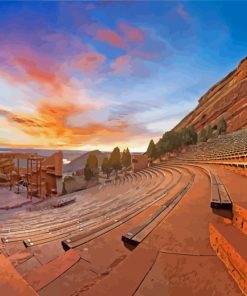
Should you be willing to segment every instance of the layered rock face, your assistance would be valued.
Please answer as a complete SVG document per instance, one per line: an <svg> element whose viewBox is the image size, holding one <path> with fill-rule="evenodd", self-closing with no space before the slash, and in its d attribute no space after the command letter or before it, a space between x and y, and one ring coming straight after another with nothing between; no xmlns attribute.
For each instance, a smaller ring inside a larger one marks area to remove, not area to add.
<svg viewBox="0 0 247 296"><path fill-rule="evenodd" d="M219 118L224 117L228 124L227 132L232 132L243 127L247 127L247 57L241 61L238 67L206 92L199 100L198 106L181 121L173 130L178 131L185 127L192 125L194 125L196 130L200 131L203 127L207 127L210 123L213 128L219 119Z"/></svg>

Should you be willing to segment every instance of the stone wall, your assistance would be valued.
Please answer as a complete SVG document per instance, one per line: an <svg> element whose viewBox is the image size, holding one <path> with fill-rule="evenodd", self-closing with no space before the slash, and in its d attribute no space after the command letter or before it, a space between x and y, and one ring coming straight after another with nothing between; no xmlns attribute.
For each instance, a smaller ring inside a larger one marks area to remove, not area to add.
<svg viewBox="0 0 247 296"><path fill-rule="evenodd" d="M148 164L148 157L147 155L139 154L133 154L132 157L132 168L134 172L137 172L143 169L147 168Z"/></svg>
<svg viewBox="0 0 247 296"><path fill-rule="evenodd" d="M245 296L247 293L247 238L245 233L241 231L242 229L238 223L227 223L223 221L216 223L212 223L209 225L210 239L210 243L219 258L224 264L228 272L233 278Z"/></svg>

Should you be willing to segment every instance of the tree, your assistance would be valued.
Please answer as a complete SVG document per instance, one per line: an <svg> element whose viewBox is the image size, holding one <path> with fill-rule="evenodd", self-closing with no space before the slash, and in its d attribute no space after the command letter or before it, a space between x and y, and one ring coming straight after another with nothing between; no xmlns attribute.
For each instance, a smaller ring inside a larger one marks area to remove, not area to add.
<svg viewBox="0 0 247 296"><path fill-rule="evenodd" d="M151 150L150 155L151 160L153 160L157 158L158 156L158 150L156 146L157 145L154 145Z"/></svg>
<svg viewBox="0 0 247 296"><path fill-rule="evenodd" d="M125 167L124 164L126 160L126 150L124 149L122 153L121 159L121 163L123 167Z"/></svg>
<svg viewBox="0 0 247 296"><path fill-rule="evenodd" d="M163 152L173 152L177 150L177 149L181 147L181 135L178 133L174 131L169 131L164 134L162 138L163 146Z"/></svg>
<svg viewBox="0 0 247 296"><path fill-rule="evenodd" d="M88 166L87 164L84 169L84 176L86 181L90 181L91 180L93 175L91 170Z"/></svg>
<svg viewBox="0 0 247 296"><path fill-rule="evenodd" d="M197 134L195 130L194 126L191 126L187 128L183 128L181 132L182 144L187 145L196 144L197 142Z"/></svg>
<svg viewBox="0 0 247 296"><path fill-rule="evenodd" d="M98 174L98 161L97 157L93 154L89 154L84 170L84 172L85 180L89 181L93 177Z"/></svg>
<svg viewBox="0 0 247 296"><path fill-rule="evenodd" d="M157 155L160 159L161 161L161 157L164 152L164 144L162 140L162 139L163 138L159 139L160 140L156 143Z"/></svg>
<svg viewBox="0 0 247 296"><path fill-rule="evenodd" d="M157 143L156 146L153 140L150 140L146 153L151 160L152 160L158 157L161 157L161 155L167 152L174 152L176 151L184 145L187 145L196 144L198 136L195 130L194 126L191 126L187 128L183 128L180 132L176 132L173 130L166 132L162 137Z"/></svg>
<svg viewBox="0 0 247 296"><path fill-rule="evenodd" d="M97 157L93 154L91 154L88 156L87 163L87 164L89 168L92 172L94 176L95 175L98 173L98 161Z"/></svg>
<svg viewBox="0 0 247 296"><path fill-rule="evenodd" d="M153 140L150 140L146 153L148 156L149 157L151 158L151 154L152 154L155 147L155 144Z"/></svg>
<svg viewBox="0 0 247 296"><path fill-rule="evenodd" d="M207 131L204 127L200 132L198 138L199 142L206 142L207 140Z"/></svg>
<svg viewBox="0 0 247 296"><path fill-rule="evenodd" d="M101 168L103 172L103 173L107 175L107 179L108 179L111 172L111 168L110 161L108 158L109 157L105 157L103 160Z"/></svg>
<svg viewBox="0 0 247 296"><path fill-rule="evenodd" d="M119 171L122 168L121 163L121 158L120 149L117 147L115 147L112 152L110 158L110 163L111 167L115 170L117 176L118 169Z"/></svg>
<svg viewBox="0 0 247 296"><path fill-rule="evenodd" d="M207 139L209 139L213 137L213 130L211 125L208 125L207 130L207 134L206 132L207 136Z"/></svg>
<svg viewBox="0 0 247 296"><path fill-rule="evenodd" d="M146 153L151 160L153 160L158 157L158 150L153 140L150 141L147 151L146 152Z"/></svg>
<svg viewBox="0 0 247 296"><path fill-rule="evenodd" d="M146 154L149 155L147 156L153 160L158 156L158 150L153 140L150 141L147 151L146 150Z"/></svg>
<svg viewBox="0 0 247 296"><path fill-rule="evenodd" d="M197 142L198 136L193 125L188 128L188 129L191 140L191 144L196 144Z"/></svg>
<svg viewBox="0 0 247 296"><path fill-rule="evenodd" d="M129 150L127 146L127 149L125 150L124 148L122 155L122 160L121 158L122 165L126 168L128 168L131 164L131 155Z"/></svg>
<svg viewBox="0 0 247 296"><path fill-rule="evenodd" d="M224 118L222 118L218 121L217 126L218 134L221 134L225 132L227 128L227 124Z"/></svg>

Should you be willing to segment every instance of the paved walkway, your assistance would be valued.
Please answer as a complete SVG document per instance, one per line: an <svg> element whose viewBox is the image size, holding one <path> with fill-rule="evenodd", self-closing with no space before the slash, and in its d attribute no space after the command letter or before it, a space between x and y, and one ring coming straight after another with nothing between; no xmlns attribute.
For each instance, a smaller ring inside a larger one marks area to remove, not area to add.
<svg viewBox="0 0 247 296"><path fill-rule="evenodd" d="M0 254L0 294L2 295L29 296L33 296L38 295L33 289L20 275L15 269L10 262L4 255Z"/></svg>
<svg viewBox="0 0 247 296"><path fill-rule="evenodd" d="M15 208L19 207L23 205L31 202L26 196L26 192L22 192L19 194L18 194L13 191L11 191L7 188L0 188L0 209L5 210L3 209L8 209Z"/></svg>
<svg viewBox="0 0 247 296"><path fill-rule="evenodd" d="M159 225L143 243L147 246L159 247L159 254L155 263L135 294L139 296L188 295L206 296L211 295L223 296L227 295L232 296L242 295L239 289L231 277L227 272L223 264L216 256L209 243L209 222L216 221L220 218L213 213L210 207L210 184L208 179L204 173L199 169L195 169L196 173L195 183L168 218Z"/></svg>

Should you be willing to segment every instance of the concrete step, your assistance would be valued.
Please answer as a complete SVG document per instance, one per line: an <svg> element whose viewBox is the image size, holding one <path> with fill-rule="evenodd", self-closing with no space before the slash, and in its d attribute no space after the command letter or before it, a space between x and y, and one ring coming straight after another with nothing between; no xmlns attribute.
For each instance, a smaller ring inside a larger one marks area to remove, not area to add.
<svg viewBox="0 0 247 296"><path fill-rule="evenodd" d="M22 277L16 270L8 259L2 254L0 254L0 295L8 295L23 296L23 295L27 296L31 296L38 295L34 290Z"/></svg>
<svg viewBox="0 0 247 296"><path fill-rule="evenodd" d="M37 291L41 289L46 286L57 278L76 263L80 260L80 252L75 250L70 250L59 256L53 260L42 266L33 270L24 277L27 282Z"/></svg>
<svg viewBox="0 0 247 296"><path fill-rule="evenodd" d="M233 225L232 223L226 223L222 222L210 223L209 227L210 235L210 243L212 247L215 251L217 255L222 261L225 265L227 270L236 282L239 287L244 294L247 295L247 236Z"/></svg>
<svg viewBox="0 0 247 296"><path fill-rule="evenodd" d="M158 254L158 250L142 246L137 248L107 276L100 281L96 284L88 291L83 293L83 296L102 296L117 295L119 296L134 295L140 285L154 263L156 259Z"/></svg>

